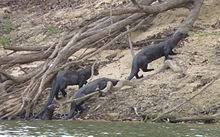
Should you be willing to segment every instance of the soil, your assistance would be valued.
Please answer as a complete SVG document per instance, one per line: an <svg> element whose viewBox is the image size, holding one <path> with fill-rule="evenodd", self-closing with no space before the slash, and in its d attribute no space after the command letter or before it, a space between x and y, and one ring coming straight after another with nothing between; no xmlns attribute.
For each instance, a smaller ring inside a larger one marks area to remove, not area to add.
<svg viewBox="0 0 220 137"><path fill-rule="evenodd" d="M172 58L185 70L185 77L169 69L151 77L143 82L135 88L121 90L110 93L104 97L95 97L85 103L86 111L79 117L83 119L104 120L142 120L144 116L152 115L160 113L172 108L183 102L195 94L205 85L209 82L219 73L220 67L220 27L219 23L220 17L220 3L215 0L205 0L198 19L195 24L189 36L176 50L179 54ZM71 7L67 5L52 9L39 8L38 5L29 6L21 9L17 8L12 10L8 6L0 9L0 16L9 16L14 29L8 34L3 34L10 37L13 45L21 46L25 45L32 46L43 46L55 44L59 39L60 35L66 31L70 31L73 26L82 19L87 17L104 8L109 7L110 1L104 0L82 1ZM218 113L220 109L220 78L214 84L195 98L171 113L172 115L183 116L206 115ZM129 49L120 49L106 50L99 55L101 61L109 61L109 56L113 56L110 59L115 61L100 68L100 75L93 78L106 77L124 80L129 75L132 61L132 57ZM150 36L156 35L161 32L178 27L179 24L187 15L189 11L182 9L172 10L159 14L154 21L152 26L147 31L138 31L131 34L133 43L144 40ZM163 65L163 57L151 63L149 68L160 69ZM17 66L10 71L17 76L22 75L23 72ZM69 108L66 106L59 109L56 113L67 113ZM114 6L124 3L123 0L113 0ZM82 54L85 49L82 49L70 58L74 58ZM0 48L0 56L6 55L10 51L6 51ZM45 102L47 94L51 90L47 89L43 98L41 103ZM35 62L27 66L22 67L34 67L39 63ZM69 90L75 92L77 87L70 87ZM134 47L136 54L140 49L140 47ZM153 72L143 73L146 77ZM5 9L9 9L10 13L4 13ZM134 112L135 108L139 115ZM218 107L212 107L217 105Z"/></svg>

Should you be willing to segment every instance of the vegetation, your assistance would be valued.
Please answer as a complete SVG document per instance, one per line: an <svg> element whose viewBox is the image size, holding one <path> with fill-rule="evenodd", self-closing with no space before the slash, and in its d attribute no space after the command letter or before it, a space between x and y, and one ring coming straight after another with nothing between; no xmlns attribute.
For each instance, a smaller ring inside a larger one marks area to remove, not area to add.
<svg viewBox="0 0 220 137"><path fill-rule="evenodd" d="M1 26L1 31L5 34L9 34L13 29L12 23L10 19L11 18L4 18L1 25L2 27Z"/></svg>
<svg viewBox="0 0 220 137"><path fill-rule="evenodd" d="M50 35L58 33L58 29L54 26L53 25L49 25L47 28L47 32L49 36Z"/></svg>
<svg viewBox="0 0 220 137"><path fill-rule="evenodd" d="M10 46L11 42L11 38L8 36L1 36L0 39L0 45L5 46L3 47L7 46Z"/></svg>

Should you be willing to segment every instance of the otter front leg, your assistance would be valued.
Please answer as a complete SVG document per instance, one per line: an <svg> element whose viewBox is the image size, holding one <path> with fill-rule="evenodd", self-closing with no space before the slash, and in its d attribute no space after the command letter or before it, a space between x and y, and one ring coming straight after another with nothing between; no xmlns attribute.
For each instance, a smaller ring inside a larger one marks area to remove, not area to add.
<svg viewBox="0 0 220 137"><path fill-rule="evenodd" d="M164 48L164 52L165 60L171 59L169 60L173 59L168 55L172 55L170 54L172 51L172 49L170 47L166 46Z"/></svg>
<svg viewBox="0 0 220 137"><path fill-rule="evenodd" d="M76 111L80 113L78 114L80 114L86 109L80 105L77 105L76 107Z"/></svg>
<svg viewBox="0 0 220 137"><path fill-rule="evenodd" d="M64 82L60 85L60 89L59 92L60 90L64 98L67 94L65 90L67 87L67 86L66 82ZM57 96L58 96L58 95L57 94Z"/></svg>
<svg viewBox="0 0 220 137"><path fill-rule="evenodd" d="M84 79L86 79L85 76L81 76L83 77L80 77L79 82L79 88L80 88L85 84L87 84L87 81Z"/></svg>
<svg viewBox="0 0 220 137"><path fill-rule="evenodd" d="M60 100L61 98L60 96L59 98L58 92L55 96L56 100Z"/></svg>

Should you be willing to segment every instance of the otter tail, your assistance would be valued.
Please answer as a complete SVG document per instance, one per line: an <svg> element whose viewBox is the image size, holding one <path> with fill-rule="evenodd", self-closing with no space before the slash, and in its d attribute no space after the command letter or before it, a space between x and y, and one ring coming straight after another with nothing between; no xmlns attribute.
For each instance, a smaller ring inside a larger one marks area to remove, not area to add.
<svg viewBox="0 0 220 137"><path fill-rule="evenodd" d="M56 94L57 90L59 90L58 85L56 78L55 78L52 83L52 89L49 96L46 106L45 105L46 109L49 105L51 105Z"/></svg>
<svg viewBox="0 0 220 137"><path fill-rule="evenodd" d="M44 113L45 113L48 108L48 106L52 104L54 98L56 93L56 90L58 90L58 86L56 82L56 78L55 78L52 83L52 89L49 96L48 100L43 109L35 118L37 118L42 117Z"/></svg>
<svg viewBox="0 0 220 137"><path fill-rule="evenodd" d="M137 62L135 58L134 57L132 64L132 66L130 74L128 78L128 80L130 80L135 76L136 76L139 70Z"/></svg>
<svg viewBox="0 0 220 137"><path fill-rule="evenodd" d="M77 106L76 102L74 100L71 104L70 112L69 113L67 117L65 118L66 120L69 119L73 118L76 112Z"/></svg>

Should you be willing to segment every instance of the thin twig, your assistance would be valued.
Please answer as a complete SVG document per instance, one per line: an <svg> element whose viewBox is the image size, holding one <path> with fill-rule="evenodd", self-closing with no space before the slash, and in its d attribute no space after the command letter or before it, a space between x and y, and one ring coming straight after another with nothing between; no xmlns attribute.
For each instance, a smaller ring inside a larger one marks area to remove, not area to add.
<svg viewBox="0 0 220 137"><path fill-rule="evenodd" d="M98 59L97 57L91 68L91 76L88 80L88 82L92 81L93 77L94 77L95 65L98 64Z"/></svg>
<svg viewBox="0 0 220 137"><path fill-rule="evenodd" d="M128 41L131 53L131 54L134 59L135 53L134 55L133 45L132 45L130 33L128 33ZM127 31L129 31L129 24L127 27Z"/></svg>

